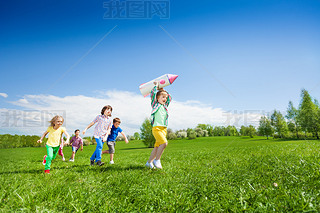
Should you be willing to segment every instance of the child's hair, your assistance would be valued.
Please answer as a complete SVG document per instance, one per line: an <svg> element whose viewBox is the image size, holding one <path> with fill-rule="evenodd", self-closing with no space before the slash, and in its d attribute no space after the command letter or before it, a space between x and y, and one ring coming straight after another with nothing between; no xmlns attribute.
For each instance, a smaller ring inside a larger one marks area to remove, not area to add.
<svg viewBox="0 0 320 213"><path fill-rule="evenodd" d="M81 130L77 129L76 128L75 133L78 131L81 132L79 131Z"/></svg>
<svg viewBox="0 0 320 213"><path fill-rule="evenodd" d="M110 109L112 113L112 107L109 105L107 105L103 107L101 111L101 115L104 115L104 113L106 109Z"/></svg>
<svg viewBox="0 0 320 213"><path fill-rule="evenodd" d="M119 122L120 124L121 122L120 118L114 118L113 121L113 123Z"/></svg>
<svg viewBox="0 0 320 213"><path fill-rule="evenodd" d="M49 121L51 126L53 127L55 124L54 124L60 117L62 120L62 124L64 122L64 118L62 116L58 115L54 116L51 120L52 121Z"/></svg>
<svg viewBox="0 0 320 213"><path fill-rule="evenodd" d="M162 88L158 89L158 92L156 94L156 100L158 100L159 96L163 93L167 94L167 92Z"/></svg>

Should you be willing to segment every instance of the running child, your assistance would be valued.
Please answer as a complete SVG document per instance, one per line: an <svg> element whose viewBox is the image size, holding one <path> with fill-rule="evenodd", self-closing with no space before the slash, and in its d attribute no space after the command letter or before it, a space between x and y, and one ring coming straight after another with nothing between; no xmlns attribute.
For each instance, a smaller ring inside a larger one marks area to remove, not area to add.
<svg viewBox="0 0 320 213"><path fill-rule="evenodd" d="M92 167L96 161L97 165L101 166L105 163L101 161L101 154L103 146L103 143L106 141L111 129L111 119L110 119L112 111L112 107L109 105L103 107L101 111L101 115L98 115L83 131L83 136L87 130L95 124L98 123L95 127L94 133L94 137L97 143L96 149L90 159L90 164Z"/></svg>
<svg viewBox="0 0 320 213"><path fill-rule="evenodd" d="M66 161L65 160L63 152L63 149L65 141L64 140L62 136L61 137L61 142L60 147L58 153L62 158L62 161Z"/></svg>
<svg viewBox="0 0 320 213"><path fill-rule="evenodd" d="M70 143L72 146L72 155L69 160L70 162L74 162L74 159L75 155L81 146L81 149L79 150L83 151L83 141L81 137L79 136L80 134L80 130L78 129L76 130L75 131L75 136L71 138Z"/></svg>
<svg viewBox="0 0 320 213"><path fill-rule="evenodd" d="M49 134L47 144L46 142L47 155L44 159L43 163L45 163L45 173L50 173L51 164L52 160L54 160L59 151L61 138L63 133L66 135L68 144L70 135L67 132L65 127L62 127L64 120L62 116L56 115L51 119L50 124L51 124L41 137L37 142L42 143L43 138L48 134ZM61 145L63 146L63 141L62 139Z"/></svg>
<svg viewBox="0 0 320 213"><path fill-rule="evenodd" d="M111 132L107 139L107 143L109 150L106 150L101 153L104 154L110 154L110 164L114 164L114 160L113 162L114 157L116 141L116 139L119 133L121 133L124 138L126 143L130 143L129 142L126 136L120 127L119 127L121 122L119 118L115 118L114 120L113 118L113 126L112 124Z"/></svg>
<svg viewBox="0 0 320 213"><path fill-rule="evenodd" d="M154 143L154 148L151 153L149 160L147 161L146 166L150 168L155 168L162 169L162 166L160 160L164 150L167 146L168 142L166 138L167 133L168 117L168 112L167 108L170 103L172 98L168 92L163 89L164 88L159 89L159 82L154 82L155 86L151 92L151 103L152 109L151 116L152 132L156 140L155 145Z"/></svg>

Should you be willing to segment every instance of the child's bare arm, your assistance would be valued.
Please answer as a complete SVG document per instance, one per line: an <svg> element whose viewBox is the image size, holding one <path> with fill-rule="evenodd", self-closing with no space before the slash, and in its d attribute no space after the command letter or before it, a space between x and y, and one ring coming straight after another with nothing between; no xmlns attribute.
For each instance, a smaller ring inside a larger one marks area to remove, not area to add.
<svg viewBox="0 0 320 213"><path fill-rule="evenodd" d="M44 132L40 139L36 142L38 143L42 143L43 138L50 132L47 131L45 132Z"/></svg>
<svg viewBox="0 0 320 213"><path fill-rule="evenodd" d="M64 133L65 134L67 138L66 143L69 144L70 136L66 130Z"/></svg>
<svg viewBox="0 0 320 213"><path fill-rule="evenodd" d="M122 136L125 138L125 142L128 143L129 143L129 142L125 134L123 133L125 132L121 132Z"/></svg>
<svg viewBox="0 0 320 213"><path fill-rule="evenodd" d="M108 136L111 134L111 126L109 126L107 130L106 134L103 139L103 142L107 141Z"/></svg>
<svg viewBox="0 0 320 213"><path fill-rule="evenodd" d="M61 135L60 139L61 137L61 144L60 145L62 149L64 146L64 140L62 134Z"/></svg>
<svg viewBox="0 0 320 213"><path fill-rule="evenodd" d="M96 123L92 122L83 130L82 134L84 135L87 130L88 129L94 125Z"/></svg>

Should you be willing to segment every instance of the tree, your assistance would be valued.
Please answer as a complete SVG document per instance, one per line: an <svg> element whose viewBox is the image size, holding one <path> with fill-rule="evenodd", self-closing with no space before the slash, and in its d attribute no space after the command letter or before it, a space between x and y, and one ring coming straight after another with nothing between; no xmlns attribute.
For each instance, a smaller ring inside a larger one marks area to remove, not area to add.
<svg viewBox="0 0 320 213"><path fill-rule="evenodd" d="M248 134L252 139L255 134L256 136L256 130L254 126L250 125L249 126L247 129Z"/></svg>
<svg viewBox="0 0 320 213"><path fill-rule="evenodd" d="M240 129L240 132L241 136L247 136L248 135L247 132L247 128L246 127L242 125Z"/></svg>
<svg viewBox="0 0 320 213"><path fill-rule="evenodd" d="M135 132L133 136L134 136L135 140L141 140L140 134L137 132Z"/></svg>
<svg viewBox="0 0 320 213"><path fill-rule="evenodd" d="M188 139L195 139L197 137L196 132L192 129L188 128L187 131L187 135Z"/></svg>
<svg viewBox="0 0 320 213"><path fill-rule="evenodd" d="M304 89L302 89L301 94L301 101L299 107L298 120L301 126L301 130L305 131L305 135L308 132L312 133L316 135L317 139L319 139L319 135L318 132L319 130L317 122L318 112L318 108L316 104L312 102L312 99L308 92Z"/></svg>
<svg viewBox="0 0 320 213"><path fill-rule="evenodd" d="M275 132L277 132L280 138L283 138L285 133L287 132L287 125L285 120L283 116L280 111L278 111L274 110L273 114L271 116L271 124L274 128Z"/></svg>
<svg viewBox="0 0 320 213"><path fill-rule="evenodd" d="M194 130L196 134L197 137L203 137L204 135L205 134L203 129L199 128L195 128L195 130Z"/></svg>
<svg viewBox="0 0 320 213"><path fill-rule="evenodd" d="M209 124L198 124L196 128L195 129L197 136L198 137L202 137L197 134L199 133L200 135L203 134L201 135L205 137L210 136L214 136L213 131L213 126ZM196 129L200 129L204 131L201 133L202 132Z"/></svg>
<svg viewBox="0 0 320 213"><path fill-rule="evenodd" d="M144 144L148 147L153 147L155 142L155 139L152 133L152 126L150 120L146 118L141 127L140 126L141 138Z"/></svg>
<svg viewBox="0 0 320 213"><path fill-rule="evenodd" d="M238 136L238 132L235 126L230 126L229 124L229 126L225 128L225 134L223 135L228 136Z"/></svg>
<svg viewBox="0 0 320 213"><path fill-rule="evenodd" d="M182 130L183 131L178 131L176 134L178 138L182 138L182 139L187 137L187 132Z"/></svg>
<svg viewBox="0 0 320 213"><path fill-rule="evenodd" d="M274 131L271 125L271 120L264 116L262 116L259 122L258 132L262 135L267 137L268 140L268 137L272 135Z"/></svg>
<svg viewBox="0 0 320 213"><path fill-rule="evenodd" d="M290 132L296 133L297 138L299 138L299 133L298 116L298 110L294 107L292 102L290 100L289 102L287 112L286 118L290 120L290 122L288 126Z"/></svg>
<svg viewBox="0 0 320 213"><path fill-rule="evenodd" d="M214 132L214 136L224 136L225 132L225 128L222 126L216 126L213 131Z"/></svg>

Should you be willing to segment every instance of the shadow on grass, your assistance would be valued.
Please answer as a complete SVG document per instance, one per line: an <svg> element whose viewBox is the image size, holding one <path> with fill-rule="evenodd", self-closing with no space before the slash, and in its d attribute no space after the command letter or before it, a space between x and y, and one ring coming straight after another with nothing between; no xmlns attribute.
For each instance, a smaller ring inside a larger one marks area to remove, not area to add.
<svg viewBox="0 0 320 213"><path fill-rule="evenodd" d="M136 170L143 170L148 169L145 166L141 165L130 165L125 167L109 166L105 166L107 167L103 166L101 168L101 172L116 171L121 171Z"/></svg>
<svg viewBox="0 0 320 213"><path fill-rule="evenodd" d="M146 149L150 149L150 147L139 147L135 148L123 148L119 150L133 150ZM151 148L153 148L152 146Z"/></svg>
<svg viewBox="0 0 320 213"><path fill-rule="evenodd" d="M32 169L30 170L24 170L12 171L0 172L0 175L5 174L31 174L44 173L44 169Z"/></svg>
<svg viewBox="0 0 320 213"><path fill-rule="evenodd" d="M62 166L53 166L51 170L51 171L58 170L70 170L75 169L73 171L78 173L88 171L88 169L102 172L115 171L119 171L138 170L142 170L146 169L146 167L142 165L131 165L124 167L117 166L113 165L112 166L106 165L100 166L102 167L95 165L96 166L92 166L85 164L81 165L74 165L66 167ZM7 174L31 174L44 173L44 168L40 169L36 169L22 170L12 171L0 172L0 175Z"/></svg>

